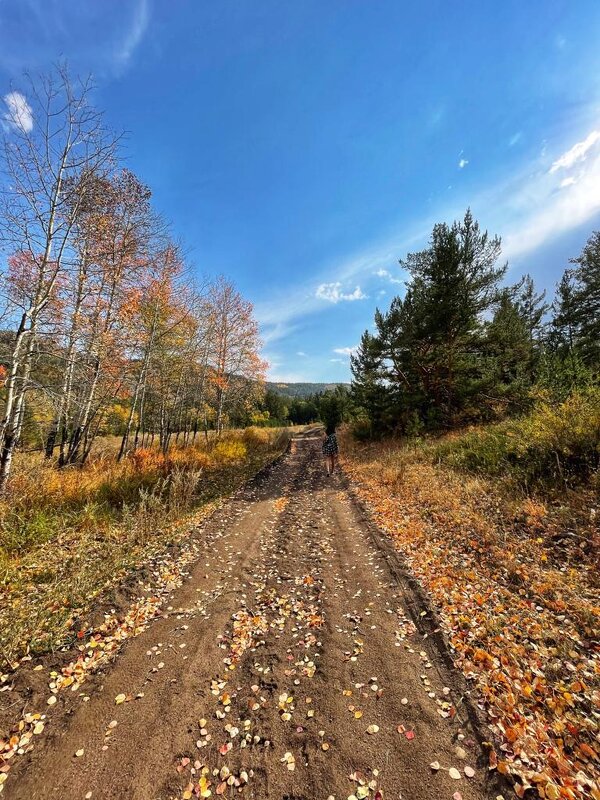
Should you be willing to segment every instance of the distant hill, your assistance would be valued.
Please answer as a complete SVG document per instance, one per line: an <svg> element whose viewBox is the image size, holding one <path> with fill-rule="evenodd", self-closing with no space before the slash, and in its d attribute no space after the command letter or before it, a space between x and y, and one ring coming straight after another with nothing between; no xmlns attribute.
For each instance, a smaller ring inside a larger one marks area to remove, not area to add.
<svg viewBox="0 0 600 800"><path fill-rule="evenodd" d="M313 394L333 389L337 386L342 385L349 386L349 384L337 383L296 383L266 382L267 389L271 389L281 395L291 397L298 397L303 398Z"/></svg>

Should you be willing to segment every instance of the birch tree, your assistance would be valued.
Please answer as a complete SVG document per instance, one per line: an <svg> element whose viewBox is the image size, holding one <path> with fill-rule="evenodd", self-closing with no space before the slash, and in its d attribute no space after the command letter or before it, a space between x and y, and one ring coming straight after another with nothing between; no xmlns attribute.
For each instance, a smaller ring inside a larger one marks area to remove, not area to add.
<svg viewBox="0 0 600 800"><path fill-rule="evenodd" d="M232 282L220 276L211 288L209 294L212 322L212 344L209 362L212 368L211 377L215 392L215 425L218 435L223 430L228 409L241 400L243 394L251 388L252 384L263 379L266 365L259 355L261 345L257 323L253 316L252 304L244 300Z"/></svg>
<svg viewBox="0 0 600 800"><path fill-rule="evenodd" d="M69 258L72 232L89 187L97 177L111 168L115 150L116 139L106 131L100 114L90 104L91 81L72 82L65 67L59 66L48 76L29 80L27 95L12 91L5 116L6 128L2 150L2 174L0 218L0 244L6 252L20 254L30 266L30 290L23 307L13 307L16 330L7 379L4 415L0 425L0 492L5 487L21 430L26 392L31 388L31 373L40 324L45 310L57 293ZM7 292L6 301L12 306L12 296Z"/></svg>

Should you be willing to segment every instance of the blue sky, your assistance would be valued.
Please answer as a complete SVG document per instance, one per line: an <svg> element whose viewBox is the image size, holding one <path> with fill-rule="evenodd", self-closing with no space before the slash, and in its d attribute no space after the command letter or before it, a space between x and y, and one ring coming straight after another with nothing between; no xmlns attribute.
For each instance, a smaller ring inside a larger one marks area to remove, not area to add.
<svg viewBox="0 0 600 800"><path fill-rule="evenodd" d="M403 287L398 259L425 244L433 222L461 217L468 205L484 227L502 236L511 281L529 270L539 286L552 290L571 256L577 255L591 231L600 226L600 9L598 0L473 0L403 3L398 0L218 0L0 0L0 97L20 88L22 69L43 70L63 56L75 72L94 72L97 84L96 99L113 128L126 130L125 161L153 189L155 205L171 222L198 274L227 274L255 304L273 377L282 380L349 380L348 354L372 319L376 306L385 307Z"/></svg>

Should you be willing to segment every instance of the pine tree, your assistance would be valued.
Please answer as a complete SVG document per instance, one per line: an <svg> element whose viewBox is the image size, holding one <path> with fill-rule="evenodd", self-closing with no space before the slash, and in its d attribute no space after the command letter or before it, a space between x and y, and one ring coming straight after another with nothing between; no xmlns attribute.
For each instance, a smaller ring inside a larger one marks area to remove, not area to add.
<svg viewBox="0 0 600 800"><path fill-rule="evenodd" d="M498 294L498 285L506 270L506 266L496 267L501 250L501 240L482 231L468 209L463 220L449 225L442 223L434 226L429 247L421 252L409 254L400 264L413 277L410 285L415 337L419 341L421 357L418 365L426 391L444 422L451 423L456 414L465 410L477 388L478 360L482 335L481 315L493 306Z"/></svg>
<svg viewBox="0 0 600 800"><path fill-rule="evenodd" d="M362 336L356 352L351 355L352 389L352 400L357 411L366 413L370 423L370 433L377 434L382 432L385 426L383 421L384 413L387 403L386 391L383 381L382 350L381 339L365 330Z"/></svg>
<svg viewBox="0 0 600 800"><path fill-rule="evenodd" d="M485 350L487 358L487 373L486 378L488 387L484 398L493 409L495 405L500 413L522 410L527 405L531 383L532 343L529 320L518 300L513 297L513 291L508 288L502 292L494 315L486 328Z"/></svg>
<svg viewBox="0 0 600 800"><path fill-rule="evenodd" d="M528 367L529 382L533 384L536 380L539 362L542 355L544 335L546 325L544 321L550 306L545 300L547 291L536 293L533 280L530 275L526 274L515 288L517 309L527 328L530 345L530 351Z"/></svg>
<svg viewBox="0 0 600 800"><path fill-rule="evenodd" d="M570 262L577 265L572 274L575 283L572 312L572 318L577 334L577 348L584 362L591 366L600 366L600 231L596 231L591 235L579 256Z"/></svg>

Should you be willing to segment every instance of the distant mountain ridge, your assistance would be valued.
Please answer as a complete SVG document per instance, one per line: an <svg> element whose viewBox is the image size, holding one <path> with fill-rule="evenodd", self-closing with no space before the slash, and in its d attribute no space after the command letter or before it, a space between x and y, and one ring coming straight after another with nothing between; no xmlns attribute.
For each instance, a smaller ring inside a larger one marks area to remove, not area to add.
<svg viewBox="0 0 600 800"><path fill-rule="evenodd" d="M304 398L314 394L334 389L339 385L349 386L349 384L341 383L310 383L294 382L290 383L278 382L267 382L266 387L283 396Z"/></svg>

